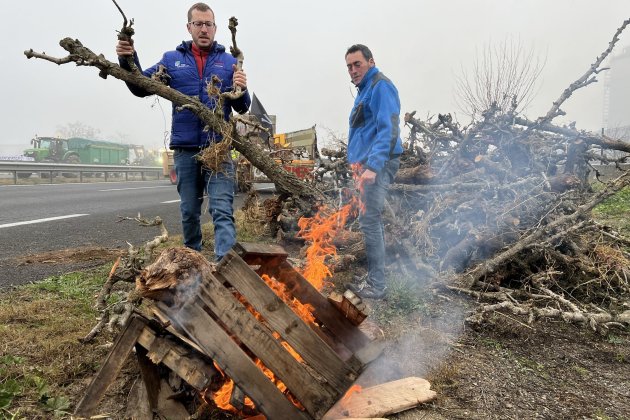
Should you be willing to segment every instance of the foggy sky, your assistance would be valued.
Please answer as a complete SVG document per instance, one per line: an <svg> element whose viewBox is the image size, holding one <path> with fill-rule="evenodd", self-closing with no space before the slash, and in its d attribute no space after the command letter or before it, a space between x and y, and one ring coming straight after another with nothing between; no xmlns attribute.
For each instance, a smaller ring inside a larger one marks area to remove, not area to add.
<svg viewBox="0 0 630 420"><path fill-rule="evenodd" d="M622 21L630 16L629 0L603 0L599 2L580 0L497 0L405 1L347 0L289 1L208 1L215 12L218 27L216 40L229 47L230 36L227 24L230 15L239 18L237 42L244 53L249 92L255 92L269 113L277 115L278 132L298 130L317 124L320 139L327 137L327 129L345 136L354 93L343 59L347 46L362 42L372 48L378 68L396 84L401 96L402 112L416 110L419 117L453 112L463 124L469 122L456 105L454 97L455 78L463 69L469 69L477 51L485 44L514 38L546 62L539 81L537 94L525 115L532 119L545 113L568 85L582 75L605 48ZM77 121L100 130L100 138L159 147L164 144L165 133L170 129L171 104L163 99L133 97L120 80L99 78L96 69L67 64L60 66L38 59L27 60L22 51L30 49L59 57L67 55L57 42L67 36L79 39L85 46L115 62L116 31L122 27L122 18L110 0L64 0L23 2L2 0L0 7L0 73L2 129L0 153L18 153L32 137L56 135L56 128ZM135 18L135 42L143 68L155 64L165 51L174 49L181 41L190 39L185 26L187 9L193 2L157 0L118 0L128 18ZM598 83L579 91L562 107L568 114L555 122L577 122L577 128L598 131L602 126L603 79ZM629 28L614 51L630 45Z"/></svg>

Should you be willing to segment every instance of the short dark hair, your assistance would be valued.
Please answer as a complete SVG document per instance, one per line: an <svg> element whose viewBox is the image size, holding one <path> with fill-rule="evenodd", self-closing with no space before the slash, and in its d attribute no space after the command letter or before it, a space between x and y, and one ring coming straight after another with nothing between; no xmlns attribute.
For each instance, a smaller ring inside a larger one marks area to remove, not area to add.
<svg viewBox="0 0 630 420"><path fill-rule="evenodd" d="M345 55L347 58L347 55L360 51L366 60L367 62L371 59L373 59L373 55L370 49L366 46L362 44L355 44L348 48Z"/></svg>
<svg viewBox="0 0 630 420"><path fill-rule="evenodd" d="M188 20L186 21L189 22L192 20L192 14L193 10L198 10L202 12L210 11L214 16L214 11L205 3L200 2L193 4L188 11L187 16Z"/></svg>

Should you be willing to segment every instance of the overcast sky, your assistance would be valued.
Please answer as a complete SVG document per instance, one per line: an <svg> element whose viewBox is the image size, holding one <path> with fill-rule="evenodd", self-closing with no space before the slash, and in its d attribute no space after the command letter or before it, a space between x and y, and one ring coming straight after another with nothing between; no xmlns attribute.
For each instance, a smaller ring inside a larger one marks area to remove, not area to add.
<svg viewBox="0 0 630 420"><path fill-rule="evenodd" d="M454 112L462 123L469 122L456 106L454 95L455 78L463 68L469 68L477 51L486 43L514 39L546 61L539 83L538 93L525 115L534 118L545 113L564 88L583 74L606 46L623 20L630 17L630 0L451 0L385 1L367 0L267 1L243 0L236 2L223 0L208 3L215 11L218 28L216 40L229 47L230 39L227 23L231 15L239 19L237 40L244 53L249 90L257 95L269 113L277 115L277 131L292 131L318 125L320 138L327 135L325 128L344 135L354 93L344 62L345 48L357 42L371 47L377 65L399 88L403 112L416 110L420 116ZM57 42L66 36L76 38L94 51L115 62L116 31L122 27L122 18L110 0L37 0L29 2L2 0L0 7L0 78L2 129L0 152L17 153L35 136L54 136L58 127L79 121L100 131L100 138L157 146L163 145L164 133L170 129L171 104L163 99L133 97L120 80L99 78L96 69L67 64L60 66L38 59L27 60L22 51L29 49L59 57L67 55ZM158 62L163 52L190 38L185 26L187 9L193 2L158 0L118 0L126 15L135 19L135 41L143 68ZM602 123L603 81L578 92L564 107L567 122L576 121L579 129L599 130ZM630 28L622 36L616 52L630 44Z"/></svg>

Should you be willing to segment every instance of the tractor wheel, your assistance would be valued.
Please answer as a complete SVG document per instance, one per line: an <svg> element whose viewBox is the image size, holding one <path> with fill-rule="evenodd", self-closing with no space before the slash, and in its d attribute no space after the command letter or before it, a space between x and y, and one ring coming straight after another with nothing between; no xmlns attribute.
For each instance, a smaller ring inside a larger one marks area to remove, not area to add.
<svg viewBox="0 0 630 420"><path fill-rule="evenodd" d="M81 164L79 156L75 155L71 155L66 159L64 163L73 164ZM73 172L66 172L61 174L63 175L62 176L66 178L75 178L78 176L77 173Z"/></svg>
<svg viewBox="0 0 630 420"><path fill-rule="evenodd" d="M40 174L40 178L45 179L49 179L51 175L51 172L41 172ZM49 158L47 158L42 160L43 163L56 163L55 161ZM58 172L52 172L52 177L54 178L58 176Z"/></svg>

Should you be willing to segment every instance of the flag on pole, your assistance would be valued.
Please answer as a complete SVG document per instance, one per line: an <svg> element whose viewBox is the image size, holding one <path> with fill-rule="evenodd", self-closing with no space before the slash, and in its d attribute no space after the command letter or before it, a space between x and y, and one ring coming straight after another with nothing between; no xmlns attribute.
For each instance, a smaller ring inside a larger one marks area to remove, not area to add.
<svg viewBox="0 0 630 420"><path fill-rule="evenodd" d="M273 128L273 124L271 119L267 113L263 106L254 92L250 109L250 114L256 116L260 122L262 126L269 130L269 134L261 131L261 136L264 141L269 145L269 137L274 135Z"/></svg>

